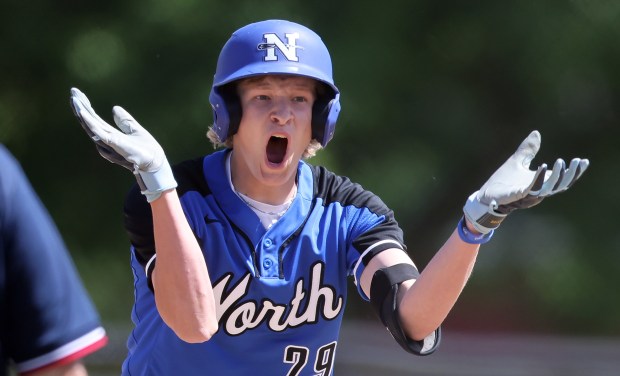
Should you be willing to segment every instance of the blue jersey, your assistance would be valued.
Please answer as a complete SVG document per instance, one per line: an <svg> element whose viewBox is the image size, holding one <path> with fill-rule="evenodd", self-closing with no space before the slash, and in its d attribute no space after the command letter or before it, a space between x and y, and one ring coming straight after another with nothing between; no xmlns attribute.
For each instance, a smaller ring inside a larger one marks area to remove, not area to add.
<svg viewBox="0 0 620 376"><path fill-rule="evenodd" d="M366 265L373 256L388 248L404 249L402 233L390 209L375 195L344 177L338 176L323 168L300 162L297 175L297 194L285 215L266 231L255 213L242 201L231 187L226 172L226 157L229 149L175 166L174 172L183 209L204 254L216 300L219 330L209 341L199 344L185 343L163 322L157 311L149 278L156 264L151 209L136 187L128 196L125 206L126 227L132 243L131 262L135 280L135 303L132 315L135 327L128 341L129 354L123 365L123 375L332 375L339 332L346 302L348 277L353 277L357 283ZM358 284L358 292L366 298Z"/></svg>
<svg viewBox="0 0 620 376"><path fill-rule="evenodd" d="M0 144L0 375L6 375L8 359L14 361L17 372L25 373L74 361L104 346L107 338L96 311L82 284L61 238L49 215L31 186L16 160Z"/></svg>

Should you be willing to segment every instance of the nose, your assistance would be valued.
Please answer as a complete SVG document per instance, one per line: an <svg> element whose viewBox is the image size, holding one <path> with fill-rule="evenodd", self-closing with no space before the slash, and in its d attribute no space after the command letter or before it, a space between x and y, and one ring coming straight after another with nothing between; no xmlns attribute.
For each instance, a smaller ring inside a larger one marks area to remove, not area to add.
<svg viewBox="0 0 620 376"><path fill-rule="evenodd" d="M272 109L271 114L271 120L276 123L280 125L284 125L288 123L293 117L293 112L291 108L289 100L283 98L283 99L274 100Z"/></svg>

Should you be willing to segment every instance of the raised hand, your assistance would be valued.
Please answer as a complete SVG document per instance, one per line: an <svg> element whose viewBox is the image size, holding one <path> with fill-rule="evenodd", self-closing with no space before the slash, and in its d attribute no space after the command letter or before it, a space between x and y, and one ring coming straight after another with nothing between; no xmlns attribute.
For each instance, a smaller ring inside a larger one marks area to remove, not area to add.
<svg viewBox="0 0 620 376"><path fill-rule="evenodd" d="M541 138L539 131L533 131L520 145L516 151L489 179L481 188L469 197L463 209L466 218L479 232L486 234L498 227L508 214L517 209L529 208L541 202L544 198L564 191L571 187L582 175L590 164L587 159L573 158L567 168L565 161L561 159L556 160L550 171L544 163L532 171L529 166L540 148Z"/></svg>
<svg viewBox="0 0 620 376"><path fill-rule="evenodd" d="M98 151L106 159L111 162L122 166L132 171L135 175L142 192L150 203L158 198L163 191L176 188L177 184L175 180L170 166L162 148L149 132L144 129L129 113L119 106L113 108L113 117L118 129L110 125L99 117L92 107L87 97L78 88L71 88L71 106L82 127L95 143Z"/></svg>

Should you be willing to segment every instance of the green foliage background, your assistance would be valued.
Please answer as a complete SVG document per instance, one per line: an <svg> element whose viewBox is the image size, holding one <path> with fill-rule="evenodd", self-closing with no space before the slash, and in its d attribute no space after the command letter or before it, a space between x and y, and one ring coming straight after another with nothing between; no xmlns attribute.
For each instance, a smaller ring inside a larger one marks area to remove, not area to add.
<svg viewBox="0 0 620 376"><path fill-rule="evenodd" d="M542 149L534 162L552 164L556 158L588 157L592 168L569 192L545 201L536 208L511 215L490 244L483 246L474 275L445 326L457 329L486 331L511 330L607 336L620 334L620 302L618 298L620 251L618 186L620 83L620 3L612 0L484 1L275 1L153 0L89 2L72 1L6 0L0 13L0 138L19 159L62 232L84 280L106 323L128 323L133 295L127 242L122 225L122 200L133 179L129 172L102 160L72 115L68 101L71 86L82 88L100 114L108 119L112 105L122 105L155 135L173 162L214 151L204 135L212 119L208 96L218 52L232 31L248 23L267 18L285 18L305 24L321 35L332 53L335 79L342 93L342 112L334 141L311 162L326 165L380 195L395 211L414 261L422 268L454 228L464 202L509 155L533 128L542 131ZM372 318L372 312L352 293L347 315Z"/></svg>

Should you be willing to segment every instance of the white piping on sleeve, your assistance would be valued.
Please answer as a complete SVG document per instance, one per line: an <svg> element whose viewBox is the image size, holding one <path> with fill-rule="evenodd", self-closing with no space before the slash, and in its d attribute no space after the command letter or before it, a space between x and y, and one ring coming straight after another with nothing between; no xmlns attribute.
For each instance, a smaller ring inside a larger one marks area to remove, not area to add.
<svg viewBox="0 0 620 376"><path fill-rule="evenodd" d="M362 259L371 251L378 246L389 243L392 243L397 245L399 249L403 249L403 246L398 242L394 240L388 239L387 240L383 240L375 243L369 247L361 254L356 263L353 269L354 282L356 286L358 285L357 276L357 270L361 263L362 263Z"/></svg>
<svg viewBox="0 0 620 376"><path fill-rule="evenodd" d="M90 332L48 353L26 361L16 364L17 371L21 373L27 372L48 365L72 355L102 340L106 336L106 332L102 327L98 327Z"/></svg>
<svg viewBox="0 0 620 376"><path fill-rule="evenodd" d="M156 254L155 253L147 263L145 267L145 274L147 277L148 279L148 272L150 265L154 262L156 258Z"/></svg>

